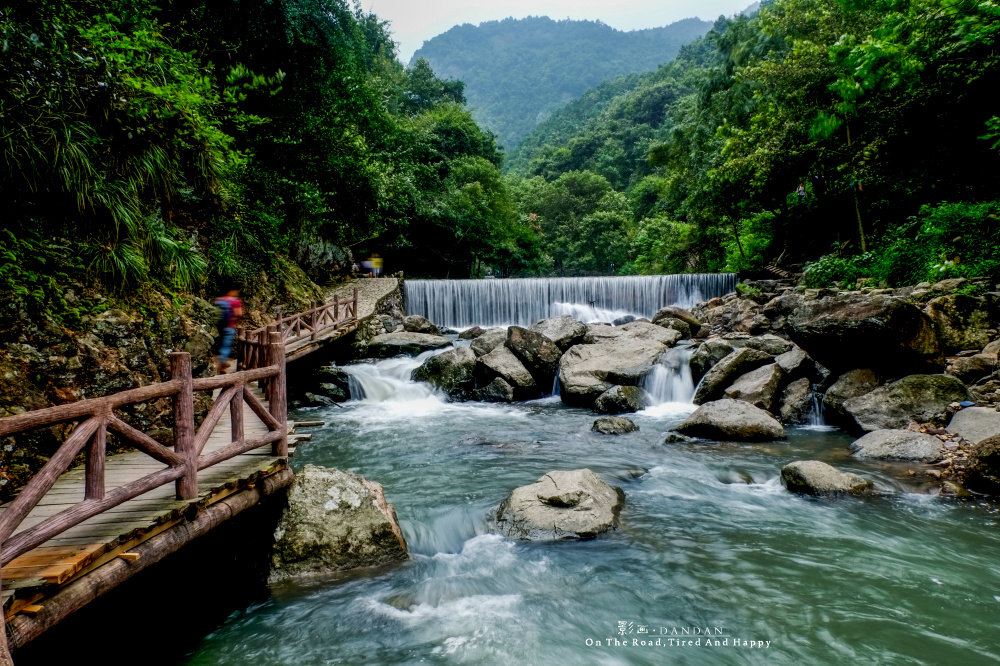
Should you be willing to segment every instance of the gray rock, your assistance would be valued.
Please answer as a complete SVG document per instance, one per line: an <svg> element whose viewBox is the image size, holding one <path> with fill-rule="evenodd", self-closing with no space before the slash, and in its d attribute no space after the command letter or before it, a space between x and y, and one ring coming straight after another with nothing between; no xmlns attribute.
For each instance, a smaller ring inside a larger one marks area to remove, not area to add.
<svg viewBox="0 0 1000 666"><path fill-rule="evenodd" d="M575 345L561 357L559 365L560 394L564 403L576 406L590 407L601 394L616 385L637 386L665 350L679 339L679 333L645 322L633 322L620 327L589 327L588 338L593 339L593 343Z"/></svg>
<svg viewBox="0 0 1000 666"><path fill-rule="evenodd" d="M805 376L788 384L783 393L779 403L778 413L782 423L788 424L801 423L806 420L812 408L812 390L810 380Z"/></svg>
<svg viewBox="0 0 1000 666"><path fill-rule="evenodd" d="M642 390L636 386L614 386L601 394L595 401L594 410L599 413L612 414L628 413L640 411L644 406Z"/></svg>
<svg viewBox="0 0 1000 666"><path fill-rule="evenodd" d="M765 352L748 348L741 348L734 351L714 365L701 380L696 389L693 401L697 404L701 404L719 397L727 386L739 376L771 362L773 357Z"/></svg>
<svg viewBox="0 0 1000 666"><path fill-rule="evenodd" d="M874 486L871 481L853 473L842 472L827 464L820 461L808 460L790 463L784 466L781 471L781 478L786 488L791 492L812 495L865 495L873 492Z"/></svg>
<svg viewBox="0 0 1000 666"><path fill-rule="evenodd" d="M403 318L403 327L406 332L422 333L436 335L440 333L438 329L434 324L424 317L419 315L410 315Z"/></svg>
<svg viewBox="0 0 1000 666"><path fill-rule="evenodd" d="M960 294L950 294L930 300L924 308L924 312L932 321L938 337L945 352L950 353L972 349L982 349L990 340L991 328L997 324L991 320L990 313L984 298Z"/></svg>
<svg viewBox="0 0 1000 666"><path fill-rule="evenodd" d="M640 429L634 422L629 419L624 417L611 416L596 419L592 426L592 431L609 435L619 435L637 431Z"/></svg>
<svg viewBox="0 0 1000 666"><path fill-rule="evenodd" d="M350 383L350 375L340 368L332 366L320 366L312 371L310 381L313 394L327 398L334 402L344 402L350 400L351 396Z"/></svg>
<svg viewBox="0 0 1000 666"><path fill-rule="evenodd" d="M505 343L507 335L506 329L489 329L474 339L470 346L475 355L478 357L484 356Z"/></svg>
<svg viewBox="0 0 1000 666"><path fill-rule="evenodd" d="M869 432L851 444L851 449L855 457L862 459L880 459L931 462L939 460L944 449L943 444L937 437L923 433L898 429L884 429Z"/></svg>
<svg viewBox="0 0 1000 666"><path fill-rule="evenodd" d="M976 491L994 494L1000 493L1000 435L986 439L975 445L970 453L964 479L967 486Z"/></svg>
<svg viewBox="0 0 1000 666"><path fill-rule="evenodd" d="M514 387L500 377L496 377L486 385L475 390L474 395L475 399L486 402L512 402L516 399Z"/></svg>
<svg viewBox="0 0 1000 666"><path fill-rule="evenodd" d="M680 319L669 317L665 317L654 323L664 328L675 330L681 334L681 339L687 339L692 337L692 328L688 323ZM695 333L698 329L694 329Z"/></svg>
<svg viewBox="0 0 1000 666"><path fill-rule="evenodd" d="M497 346L493 351L479 357L474 369L474 373L477 384L481 386L488 385L494 378L498 377L502 379L514 389L515 398L520 400L534 398L539 395L539 387L531 374L519 359L506 346Z"/></svg>
<svg viewBox="0 0 1000 666"><path fill-rule="evenodd" d="M795 346L794 348L775 357L775 363L783 370L787 377L794 378L813 375L815 364L805 351Z"/></svg>
<svg viewBox="0 0 1000 666"><path fill-rule="evenodd" d="M296 476L288 496L288 502L276 531L270 579L276 581L295 576L329 573L405 560L408 556L406 543L397 521L394 508L386 500L381 485L352 473L307 464Z"/></svg>
<svg viewBox="0 0 1000 666"><path fill-rule="evenodd" d="M850 418L844 407L846 400L864 395L874 390L879 384L879 379L877 375L872 369L864 368L858 368L846 372L841 375L829 386L824 395L824 411L835 420L844 421Z"/></svg>
<svg viewBox="0 0 1000 666"><path fill-rule="evenodd" d="M540 386L548 387L552 385L562 352L556 344L548 338L540 333L517 326L511 326L507 332L506 345L528 370Z"/></svg>
<svg viewBox="0 0 1000 666"><path fill-rule="evenodd" d="M453 397L460 398L467 397L474 385L474 370L476 363L476 357L469 347L459 347L433 356L426 360L421 366L414 370L412 377L415 381L423 381L431 384Z"/></svg>
<svg viewBox="0 0 1000 666"><path fill-rule="evenodd" d="M945 375L911 375L886 386L879 387L867 394L844 401L844 408L850 417L850 425L857 431L869 432L874 430L904 428L912 421L918 422L939 421L945 419L949 403L966 401L970 397L967 388L956 378Z"/></svg>
<svg viewBox="0 0 1000 666"><path fill-rule="evenodd" d="M690 366L693 380L697 382L716 364L734 351L734 347L728 342L719 338L711 338L700 344L690 358Z"/></svg>
<svg viewBox="0 0 1000 666"><path fill-rule="evenodd" d="M951 360L946 372L966 383L973 383L997 371L1000 367L996 356L981 353L976 355L955 358Z"/></svg>
<svg viewBox="0 0 1000 666"><path fill-rule="evenodd" d="M690 436L716 440L743 441L763 441L784 438L785 434L781 424L765 411L746 402L729 399L723 399L703 404L680 425L675 429L681 434Z"/></svg>
<svg viewBox="0 0 1000 666"><path fill-rule="evenodd" d="M553 341L562 351L582 342L587 332L587 326L570 316L562 316L539 321L529 329L541 334Z"/></svg>
<svg viewBox="0 0 1000 666"><path fill-rule="evenodd" d="M748 402L768 412L772 411L784 376L784 371L775 363L771 363L739 376L730 387L726 388L724 392L725 397Z"/></svg>
<svg viewBox="0 0 1000 666"><path fill-rule="evenodd" d="M401 355L415 356L427 351L444 348L451 345L451 341L447 338L440 336L420 333L402 332L379 334L369 341L365 350L366 355L373 358L389 358Z"/></svg>
<svg viewBox="0 0 1000 666"><path fill-rule="evenodd" d="M754 349L768 354L772 356L777 356L792 350L796 347L792 342L771 333L761 335L753 336L743 333L730 333L722 336L723 340L730 343L735 349L742 348Z"/></svg>
<svg viewBox="0 0 1000 666"><path fill-rule="evenodd" d="M458 334L458 338L464 340L473 340L479 337L487 330L479 326L474 326L467 329Z"/></svg>
<svg viewBox="0 0 1000 666"><path fill-rule="evenodd" d="M911 303L887 294L861 293L850 292L812 298L803 294L787 294L780 297L780 304L772 315L785 317L788 335L822 364L833 369L844 369L858 366L889 369L942 368L941 348L933 324L927 316Z"/></svg>
<svg viewBox="0 0 1000 666"><path fill-rule="evenodd" d="M588 469L566 471L551 471L532 484L515 489L497 510L496 521L498 530L509 538L541 540L590 538L618 527L620 509L624 502L624 493L618 488L609 485Z"/></svg>
<svg viewBox="0 0 1000 666"><path fill-rule="evenodd" d="M975 444L979 443L992 437L1000 436L1000 413L996 409L983 407L969 407L955 413L946 429Z"/></svg>
<svg viewBox="0 0 1000 666"><path fill-rule="evenodd" d="M633 315L625 315L614 320L612 323L615 326L619 326L630 323L636 321L636 317Z"/></svg>
<svg viewBox="0 0 1000 666"><path fill-rule="evenodd" d="M695 315L688 310L674 306L666 306L657 311L651 319L651 323L659 325L664 325L660 322L670 319L679 320L687 324L690 331L696 331L701 327L702 323Z"/></svg>

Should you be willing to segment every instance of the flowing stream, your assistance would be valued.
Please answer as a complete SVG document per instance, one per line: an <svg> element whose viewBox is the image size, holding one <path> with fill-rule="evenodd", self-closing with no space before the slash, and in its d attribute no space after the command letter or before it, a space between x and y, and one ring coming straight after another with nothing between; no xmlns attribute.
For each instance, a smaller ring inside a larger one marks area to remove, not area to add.
<svg viewBox="0 0 1000 666"><path fill-rule="evenodd" d="M693 409L686 348L666 353L644 384L651 406L632 417L642 430L617 438L591 433L592 412L563 407L556 396L515 406L449 402L408 375L423 359L395 359L346 367L356 381L356 399L342 407L303 411L295 416L328 421L296 453L294 465L310 463L354 470L382 483L396 510L413 555L408 562L382 570L280 587L265 601L237 613L202 641L190 658L191 664L691 664L996 663L1000 610L1000 531L991 506L935 498L902 484L899 469L854 461L848 454L849 437L835 430L791 429L787 441L761 444L663 444L664 433ZM588 467L626 492L620 530L587 542L519 543L490 533L489 514L512 488L535 481L548 470ZM889 496L870 499L815 500L788 494L778 481L780 466L795 459L820 459L871 476ZM727 645L669 647L666 638L693 639L707 630ZM663 632L663 647L632 646L632 640L654 639ZM626 645L607 647L607 638L627 641Z"/></svg>

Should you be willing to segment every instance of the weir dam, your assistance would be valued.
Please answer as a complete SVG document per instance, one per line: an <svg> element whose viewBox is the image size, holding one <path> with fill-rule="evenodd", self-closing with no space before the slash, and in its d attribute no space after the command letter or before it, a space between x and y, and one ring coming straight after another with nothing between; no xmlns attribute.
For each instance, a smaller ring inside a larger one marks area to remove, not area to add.
<svg viewBox="0 0 1000 666"><path fill-rule="evenodd" d="M734 291L737 277L731 273L642 276L434 280L405 280L406 309L408 314L422 315L438 325L457 328L474 326L529 325L544 318L567 314L585 321L613 321L623 316L650 317L660 308L669 305L689 307L698 302Z"/></svg>

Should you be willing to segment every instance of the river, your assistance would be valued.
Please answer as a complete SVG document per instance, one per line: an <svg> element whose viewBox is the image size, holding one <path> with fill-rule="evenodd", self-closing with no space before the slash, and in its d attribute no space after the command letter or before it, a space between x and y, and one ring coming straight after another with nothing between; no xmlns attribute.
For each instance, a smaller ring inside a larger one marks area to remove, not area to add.
<svg viewBox="0 0 1000 666"><path fill-rule="evenodd" d="M820 426L792 429L786 442L759 444L664 444L664 434L692 409L684 349L670 354L647 380L651 406L633 417L641 431L616 438L591 433L592 412L564 407L556 397L514 405L452 403L407 377L421 359L398 359L347 367L366 395L343 406L304 410L292 417L327 421L295 454L294 465L315 464L353 470L382 483L397 512L412 553L410 561L385 569L276 588L268 599L233 614L189 655L190 664L689 664L998 663L1000 614L1000 531L991 505L940 499L905 484L898 468L856 462L846 453L851 436ZM590 541L519 543L490 533L490 512L514 487L532 482L549 470L588 467L626 492L620 529ZM777 479L781 465L796 459L820 459L870 476L890 496L868 499L817 500L788 494Z"/></svg>

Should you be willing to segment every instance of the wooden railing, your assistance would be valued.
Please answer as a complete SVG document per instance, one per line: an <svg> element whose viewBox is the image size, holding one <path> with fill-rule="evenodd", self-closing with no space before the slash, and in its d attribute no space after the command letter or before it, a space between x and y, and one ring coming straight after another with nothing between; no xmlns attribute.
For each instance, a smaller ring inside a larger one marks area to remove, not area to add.
<svg viewBox="0 0 1000 666"><path fill-rule="evenodd" d="M0 515L0 566L89 518L165 484L175 482L177 499L193 499L197 495L197 471L270 443L274 456L288 456L285 345L279 333L273 332L267 343L261 367L207 378L193 378L190 355L181 351L170 354L171 380L104 397L84 400L0 419L0 438L62 423L79 422L64 442ZM165 464L165 468L108 491L105 486L105 456L109 429L137 449ZM84 500L14 535L22 522L79 455L85 451ZM164 446L115 415L116 408L164 398L173 399L173 447ZM231 416L231 443L208 453L203 450L227 408ZM194 416L194 392L220 390L202 423L196 428ZM247 439L244 433L244 403L268 427L268 435ZM265 405L249 388L254 381L266 381Z"/></svg>
<svg viewBox="0 0 1000 666"><path fill-rule="evenodd" d="M358 291L355 287L350 298L335 296L329 301L312 309L279 318L271 324L254 329L242 329L238 335L238 364L241 369L259 368L264 361L268 336L273 332L277 333L286 346L308 339L313 340L319 339L329 331L349 326L357 321Z"/></svg>

